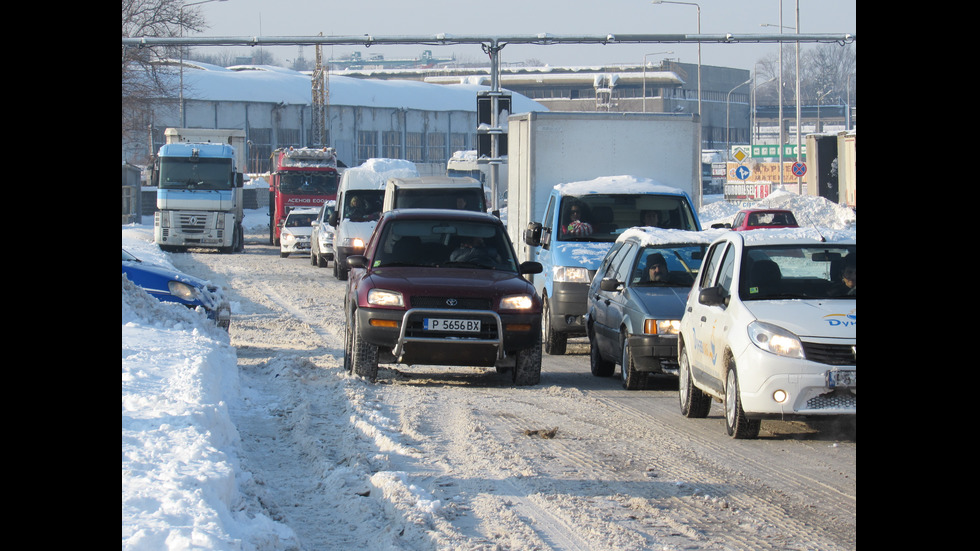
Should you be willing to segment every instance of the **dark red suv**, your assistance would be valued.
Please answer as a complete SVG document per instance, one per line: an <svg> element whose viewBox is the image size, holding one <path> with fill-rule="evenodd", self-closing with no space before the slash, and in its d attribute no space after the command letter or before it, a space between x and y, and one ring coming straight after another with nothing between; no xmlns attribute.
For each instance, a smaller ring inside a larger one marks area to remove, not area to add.
<svg viewBox="0 0 980 551"><path fill-rule="evenodd" d="M373 381L377 378L379 363L497 367L498 372L511 372L516 385L534 385L540 382L541 356L541 300L523 274L541 273L540 262L518 263L504 224L496 217L482 212L434 209L404 209L387 212L380 219L363 255L347 257L351 270L346 298L345 369Z"/></svg>

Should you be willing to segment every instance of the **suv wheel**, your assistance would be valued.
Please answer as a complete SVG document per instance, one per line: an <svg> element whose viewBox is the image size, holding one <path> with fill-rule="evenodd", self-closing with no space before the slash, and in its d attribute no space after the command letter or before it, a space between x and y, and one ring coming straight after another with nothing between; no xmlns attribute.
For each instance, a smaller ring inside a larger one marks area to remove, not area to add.
<svg viewBox="0 0 980 551"><path fill-rule="evenodd" d="M567 338L566 334L553 331L551 325L551 320L550 303L546 295L543 298L542 328L544 347L544 351L550 355L562 355L566 354Z"/></svg>
<svg viewBox="0 0 980 551"><path fill-rule="evenodd" d="M363 377L372 382L376 381L378 370L378 348L362 339L356 313L352 315L352 327L351 359L351 367L353 374Z"/></svg>
<svg viewBox="0 0 980 551"><path fill-rule="evenodd" d="M757 437L760 431L761 421L746 418L740 399L737 373L734 364L729 369L726 379L725 405L725 420L727 433L735 439L752 439Z"/></svg>
<svg viewBox="0 0 980 551"><path fill-rule="evenodd" d="M539 384L540 379L542 356L542 346L539 341L535 345L518 351L516 357L516 364L513 370L513 381L516 386L527 386Z"/></svg>
<svg viewBox="0 0 980 551"><path fill-rule="evenodd" d="M711 405L711 398L700 389L695 386L691 377L689 360L685 349L681 348L679 356L679 404L682 415L689 418L704 418L708 415Z"/></svg>

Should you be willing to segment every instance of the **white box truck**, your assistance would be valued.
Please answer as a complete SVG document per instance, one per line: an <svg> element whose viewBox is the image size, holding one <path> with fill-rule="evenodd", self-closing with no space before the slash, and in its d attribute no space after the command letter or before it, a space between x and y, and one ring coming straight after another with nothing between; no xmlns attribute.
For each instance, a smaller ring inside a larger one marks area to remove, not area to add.
<svg viewBox="0 0 980 551"><path fill-rule="evenodd" d="M539 261L545 269L532 280L545 305L542 324L545 351L550 354L564 354L568 336L584 336L588 289L599 263L621 233L633 226L650 226L701 231L697 213L701 203L700 118L691 114L586 112L529 112L508 117L508 189L507 228L521 261Z"/></svg>

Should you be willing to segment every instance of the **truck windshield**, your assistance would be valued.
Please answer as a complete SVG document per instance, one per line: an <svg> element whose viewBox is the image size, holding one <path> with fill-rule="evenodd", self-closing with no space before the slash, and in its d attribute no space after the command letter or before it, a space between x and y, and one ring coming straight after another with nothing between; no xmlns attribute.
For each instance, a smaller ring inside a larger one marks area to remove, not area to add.
<svg viewBox="0 0 980 551"><path fill-rule="evenodd" d="M562 201L560 223L559 227L553 229L553 235L559 241L587 241L614 242L620 234L630 227L639 226L647 226L698 231L696 217L684 196L641 194L637 195L617 194L589 194L587 195L565 197Z"/></svg>
<svg viewBox="0 0 980 551"><path fill-rule="evenodd" d="M159 185L161 189L222 190L229 190L233 188L232 169L232 160L225 158L200 158L193 161L188 158L175 158L165 157L160 159L160 180Z"/></svg>
<svg viewBox="0 0 980 551"><path fill-rule="evenodd" d="M319 196L323 195L332 196L337 194L338 184L337 172L330 172L280 173L280 192L285 194L306 195L312 195Z"/></svg>

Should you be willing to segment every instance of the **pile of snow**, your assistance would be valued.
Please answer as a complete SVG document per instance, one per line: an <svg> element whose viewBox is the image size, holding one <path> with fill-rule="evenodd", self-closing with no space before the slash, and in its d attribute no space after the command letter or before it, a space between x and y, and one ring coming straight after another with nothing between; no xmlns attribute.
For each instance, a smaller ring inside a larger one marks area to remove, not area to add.
<svg viewBox="0 0 980 551"><path fill-rule="evenodd" d="M239 466L240 437L229 415L229 400L239 400L239 385L236 349L230 345L229 333L216 327L204 314L177 304L157 301L122 275L122 548L129 550L190 549L241 549L274 548L281 542L296 540L291 529L257 512L249 512L240 488L244 479ZM123 226L122 247L144 260L173 268L168 259L152 241L152 226Z"/></svg>
<svg viewBox="0 0 980 551"><path fill-rule="evenodd" d="M791 192L779 190L772 193L765 198L751 203L751 208L774 208L791 210L801 226L821 226L836 229L856 229L856 214L854 210L820 197L800 195ZM728 203L723 200L705 204L698 214L703 228L709 228L716 223L731 223L736 213L747 206Z"/></svg>
<svg viewBox="0 0 980 551"><path fill-rule="evenodd" d="M242 490L253 484L250 473L240 470L241 441L229 414L229 407L242 401L236 349L230 345L229 333L216 328L203 314L175 304L160 303L124 278L122 282L122 549L132 551L171 549L220 550L297 549L297 537L291 528L267 517L260 506ZM801 221L827 227L855 229L855 213L822 199L777 192L759 204L791 209ZM432 516L442 504L399 478L399 473L380 470L369 480L392 508L412 511L415 515ZM153 243L151 217L149 223L122 225L122 247L145 261L172 267L168 256ZM352 403L351 420L363 434L377 434L376 438L396 439L399 433L362 404ZM739 207L715 199L699 212L707 228L714 221L729 221ZM246 211L245 227L252 231L268 229L268 212L260 209ZM358 382L345 379L345 383L331 386L344 403L353 399L347 391ZM354 473L329 479L340 485L353 483ZM350 511L352 526L359 522L354 511ZM393 440L384 445L397 448L402 444Z"/></svg>

